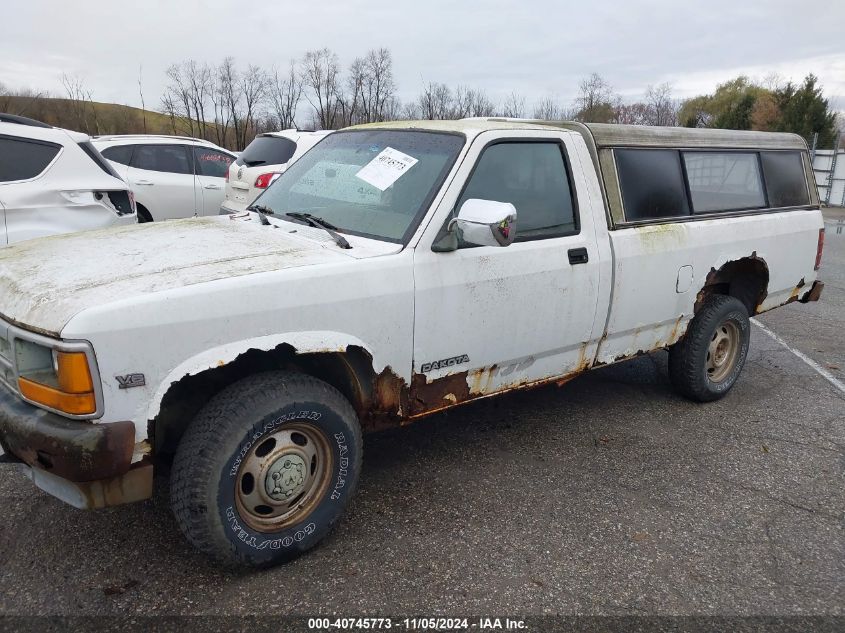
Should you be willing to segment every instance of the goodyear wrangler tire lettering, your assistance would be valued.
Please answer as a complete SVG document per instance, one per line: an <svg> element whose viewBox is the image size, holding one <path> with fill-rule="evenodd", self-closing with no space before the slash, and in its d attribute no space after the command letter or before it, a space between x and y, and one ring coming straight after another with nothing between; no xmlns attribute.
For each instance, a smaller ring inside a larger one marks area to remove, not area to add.
<svg viewBox="0 0 845 633"><path fill-rule="evenodd" d="M304 419L313 420L319 420L322 414L320 412L304 411L297 412L299 413L294 412L284 415L266 424L261 431L255 433L252 438L252 441L244 445L233 466L230 472L231 477L236 476L238 468L241 463L243 458L253 446L255 441L259 439L268 432L279 426L279 425L292 420Z"/></svg>
<svg viewBox="0 0 845 633"><path fill-rule="evenodd" d="M171 501L177 522L191 543L224 564L266 567L286 562L304 553L325 538L343 514L355 491L361 463L361 431L353 408L337 390L320 380L294 372L274 371L244 378L216 395L192 421L177 450L171 480Z"/></svg>
<svg viewBox="0 0 845 633"><path fill-rule="evenodd" d="M310 523L306 525L301 529L295 532L293 536L289 536L279 539L266 539L260 540L255 536L251 536L238 522L236 512L234 508L230 506L226 510L226 515L229 520L230 527L235 536L246 545L257 550L263 550L269 548L275 550L282 548L289 548L295 543L301 542L308 536L314 533L317 529L315 523Z"/></svg>

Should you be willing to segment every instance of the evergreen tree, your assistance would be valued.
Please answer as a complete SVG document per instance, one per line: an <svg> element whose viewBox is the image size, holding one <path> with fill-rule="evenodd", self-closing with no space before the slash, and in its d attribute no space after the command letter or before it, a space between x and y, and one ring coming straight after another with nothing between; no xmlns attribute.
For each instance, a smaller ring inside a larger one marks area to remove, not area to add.
<svg viewBox="0 0 845 633"><path fill-rule="evenodd" d="M828 102L822 95L821 89L817 84L817 77L811 73L804 80L801 86L797 87L790 82L775 92L776 98L780 111L780 117L776 124L776 131L792 132L803 136L811 145L814 134L818 133L817 146L821 148L832 148L836 138L835 114L830 111Z"/></svg>

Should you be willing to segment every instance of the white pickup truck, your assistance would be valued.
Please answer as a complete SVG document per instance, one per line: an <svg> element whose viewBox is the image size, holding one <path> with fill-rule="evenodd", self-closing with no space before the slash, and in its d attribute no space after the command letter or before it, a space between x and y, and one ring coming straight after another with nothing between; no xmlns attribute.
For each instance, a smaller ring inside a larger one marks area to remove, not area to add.
<svg viewBox="0 0 845 633"><path fill-rule="evenodd" d="M319 542L339 519L356 488L362 457L361 432L400 424L483 397L569 379L592 368L667 348L671 381L681 394L698 402L723 397L737 381L749 348L749 316L795 301L817 301L822 285L817 276L823 241L823 223L806 145L797 135L492 119L388 123L356 127L328 136L285 172L244 214L188 219L48 238L0 250L0 440L8 461L17 461L38 487L78 507L97 508L151 497L153 470L172 462L170 498L177 521L193 545L224 562L263 567L289 560Z"/></svg>

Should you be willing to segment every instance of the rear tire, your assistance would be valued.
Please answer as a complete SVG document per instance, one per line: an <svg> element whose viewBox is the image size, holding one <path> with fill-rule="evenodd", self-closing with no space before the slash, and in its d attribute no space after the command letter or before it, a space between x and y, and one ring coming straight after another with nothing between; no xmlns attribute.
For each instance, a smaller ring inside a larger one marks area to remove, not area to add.
<svg viewBox="0 0 845 633"><path fill-rule="evenodd" d="M178 524L192 545L224 564L257 567L268 567L292 560L317 544L328 535L346 509L356 489L362 458L361 432L355 412L348 401L333 387L313 377L289 371L274 371L251 376L234 383L210 400L189 426L178 447L171 476L171 505Z"/></svg>
<svg viewBox="0 0 845 633"><path fill-rule="evenodd" d="M671 382L677 391L689 399L699 402L707 402L723 398L737 381L746 360L750 342L750 323L746 306L736 298L726 295L713 295L708 299L692 320L684 337L669 349L669 374Z"/></svg>

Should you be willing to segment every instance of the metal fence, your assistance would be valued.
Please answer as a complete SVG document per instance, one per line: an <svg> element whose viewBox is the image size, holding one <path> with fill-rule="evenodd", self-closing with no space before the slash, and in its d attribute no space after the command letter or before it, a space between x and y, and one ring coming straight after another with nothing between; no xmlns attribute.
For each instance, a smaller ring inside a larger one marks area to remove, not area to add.
<svg viewBox="0 0 845 633"><path fill-rule="evenodd" d="M833 206L845 206L845 150L813 150L813 168L820 198L823 203ZM841 135L835 147L841 147Z"/></svg>

